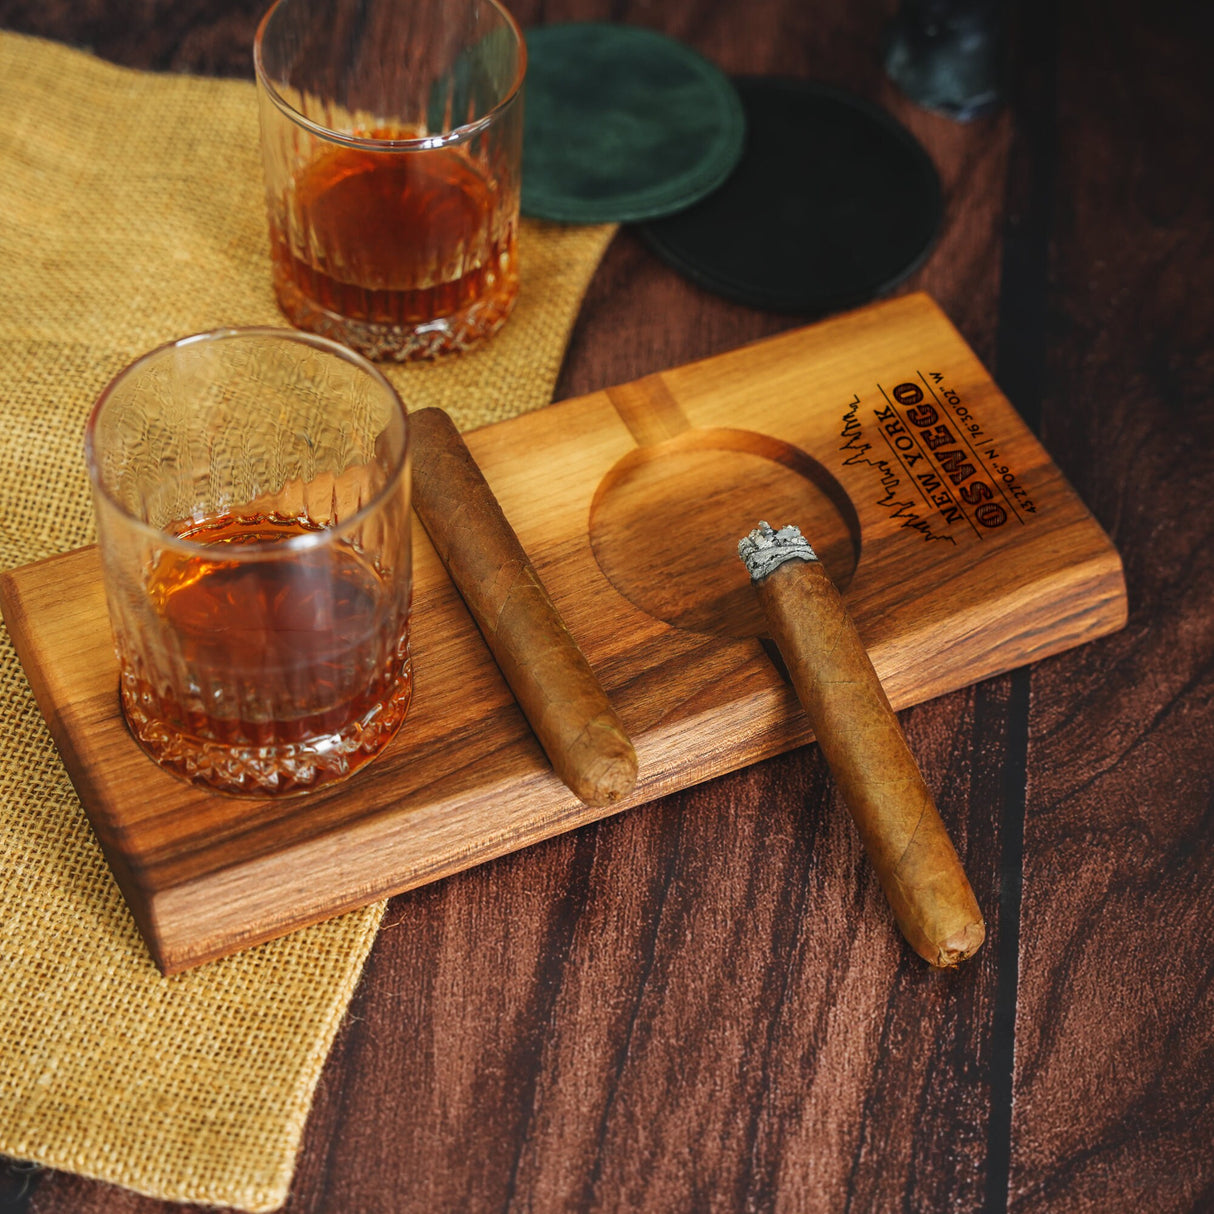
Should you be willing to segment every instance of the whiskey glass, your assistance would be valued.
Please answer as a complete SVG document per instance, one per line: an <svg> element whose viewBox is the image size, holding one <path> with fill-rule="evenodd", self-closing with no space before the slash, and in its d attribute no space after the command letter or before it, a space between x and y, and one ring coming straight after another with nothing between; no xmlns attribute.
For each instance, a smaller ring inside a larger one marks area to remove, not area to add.
<svg viewBox="0 0 1214 1214"><path fill-rule="evenodd" d="M182 778L236 795L273 796L306 792L344 779L383 751L406 717L412 689L409 637L411 594L410 461L407 416L396 391L373 365L337 342L285 329L225 329L184 338L147 353L118 375L102 393L87 423L85 441L106 595L118 663L120 703L132 736L157 764Z"/></svg>
<svg viewBox="0 0 1214 1214"><path fill-rule="evenodd" d="M400 361L430 358L472 348L500 329L514 306L518 289L517 251L525 48L518 25L495 0L278 0L261 21L254 44L273 281L280 307L292 324L346 343L371 358Z"/></svg>

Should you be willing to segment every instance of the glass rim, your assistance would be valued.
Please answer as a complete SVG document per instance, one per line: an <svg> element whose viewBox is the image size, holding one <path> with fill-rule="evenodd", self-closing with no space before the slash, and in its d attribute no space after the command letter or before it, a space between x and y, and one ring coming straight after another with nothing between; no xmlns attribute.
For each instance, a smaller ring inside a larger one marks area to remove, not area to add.
<svg viewBox="0 0 1214 1214"><path fill-rule="evenodd" d="M275 0L259 22L254 38L253 57L257 83L280 111L292 121L320 138L349 147L383 151L418 151L445 147L469 141L492 125L519 95L523 85L527 62L526 41L517 20L498 0L482 0L503 18L507 28L513 33L518 59L514 77L502 98L481 117L470 123L463 124L446 133L398 139L384 139L336 131L305 116L282 95L266 72L262 57L262 43L269 23L277 11L290 0Z"/></svg>
<svg viewBox="0 0 1214 1214"><path fill-rule="evenodd" d="M279 559L286 554L321 548L341 539L377 511L398 489L410 457L410 428L408 412L398 392L378 368L362 355L339 342L312 333L270 326L230 326L197 333L163 343L146 352L118 372L101 391L86 420L84 439L85 462L92 490L137 532L164 548L195 556L205 553L215 556L215 544L180 536L145 521L128 509L102 481L95 440L99 417L121 383L154 361L179 348L247 337L292 341L339 357L369 375L388 395L402 423L402 443L384 484L358 510L342 521L314 532L285 537L270 544L224 545L224 561L253 563Z"/></svg>

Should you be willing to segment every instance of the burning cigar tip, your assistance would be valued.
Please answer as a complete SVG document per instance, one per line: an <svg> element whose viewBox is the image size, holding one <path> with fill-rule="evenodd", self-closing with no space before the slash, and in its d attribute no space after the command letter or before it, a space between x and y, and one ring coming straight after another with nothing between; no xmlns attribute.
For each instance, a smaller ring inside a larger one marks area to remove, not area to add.
<svg viewBox="0 0 1214 1214"><path fill-rule="evenodd" d="M738 553L753 581L760 581L783 563L792 560L815 561L819 559L811 546L797 526L789 524L775 531L765 520L738 543Z"/></svg>

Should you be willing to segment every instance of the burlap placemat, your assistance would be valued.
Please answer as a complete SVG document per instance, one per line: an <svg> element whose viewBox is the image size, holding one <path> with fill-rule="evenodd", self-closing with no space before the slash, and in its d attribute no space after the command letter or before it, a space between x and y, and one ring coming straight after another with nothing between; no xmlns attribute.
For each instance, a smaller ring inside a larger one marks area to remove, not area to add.
<svg viewBox="0 0 1214 1214"><path fill-rule="evenodd" d="M382 903L172 979L158 976L99 851L5 634L0 644L4 739L0 758L0 1154L81 1173L163 1198L268 1210L283 1204L315 1084L375 936ZM107 380L136 355L163 341L222 324L282 324L271 293L253 87L247 83L133 73L43 41L0 33L0 422L0 567L9 568L88 543L94 536L80 444L87 411ZM410 407L441 403L465 429L547 403L583 291L614 229L524 225L520 244L523 285L515 316L487 348L452 363L388 370Z"/></svg>

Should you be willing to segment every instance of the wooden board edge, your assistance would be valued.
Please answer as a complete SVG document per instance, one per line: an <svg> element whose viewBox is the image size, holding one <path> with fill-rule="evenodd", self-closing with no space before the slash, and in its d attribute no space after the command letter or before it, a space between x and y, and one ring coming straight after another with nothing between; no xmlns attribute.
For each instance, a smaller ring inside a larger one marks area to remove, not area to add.
<svg viewBox="0 0 1214 1214"><path fill-rule="evenodd" d="M696 725L685 720L646 736L651 762L641 765L651 773L630 796L603 808L580 803L549 772L541 773L548 805L537 815L534 802L524 824L467 845L454 846L421 868L408 864L409 836L390 815L362 822L340 835L345 865L358 868L360 851L373 856L380 867L395 849L401 860L384 878L349 881L345 896L322 906L316 896L317 859L334 850L335 834L316 836L291 848L157 891L154 896L158 934L153 956L165 973L180 972L242 948L258 944L374 901L435 882L598 821L640 808L662 797L772 757L813 739L791 700L792 713L760 730L752 725L757 712L772 720L774 705L790 694L777 679L728 705L735 734L744 740L728 766L705 769L677 740ZM304 913L276 914L273 906L294 906L311 901L313 905ZM722 718L720 705L706 704L700 715L705 720ZM247 890L268 891L256 899L258 915L250 915ZM756 662L767 663L756 643ZM445 812L438 806L427 811L430 817Z"/></svg>
<svg viewBox="0 0 1214 1214"><path fill-rule="evenodd" d="M753 734L729 767L698 776L692 762L676 769L665 763L662 778L645 785L637 794L610 808L566 805L514 834L502 835L471 848L461 848L405 876L388 876L377 882L363 882L339 900L299 913L276 915L264 911L252 927L247 902L241 901L239 911L230 916L220 913L233 889L267 884L267 869L276 869L274 901L287 906L314 892L315 880L303 881L295 892L283 887L279 871L315 872L314 855L331 849L333 840L322 837L306 841L298 847L156 893L152 898L158 933L148 946L158 966L167 974L183 972L242 948L259 944L375 901L424 886L611 816L639 808L659 798L778 755L814 740L806 725L793 717ZM1075 617L1075 632L1083 642L1059 634L1033 659L1034 663L1121 628L1125 620L1123 584L1119 562L1116 571L1104 570L1108 590L1095 605ZM895 704L899 710L1004 674L1027 663L1008 660L996 649L980 678L963 682L951 680L928 694L919 694ZM739 720L753 718L753 704L737 702ZM768 701L792 694L775 689L757 697ZM367 844L383 858L382 840L372 837ZM394 828L389 823L380 829L390 834ZM201 908L210 922L199 919Z"/></svg>
<svg viewBox="0 0 1214 1214"><path fill-rule="evenodd" d="M455 851L402 877L399 868L380 881L352 881L345 896L323 905L316 901L304 912L278 916L263 909L252 927L247 903L231 915L221 912L235 886L259 887L271 868L311 872L309 854L332 849L332 837L321 835L289 850L167 889L146 890L134 878L119 849L97 835L151 956L163 974L174 974L366 905L375 900L425 885L679 790L726 773L726 768L698 775L692 762L677 766L665 755L661 776L616 806L597 810L577 804L557 808L527 829ZM1093 594L1082 611L1070 618L1071 630L1057 630L1029 662L1038 661L1119 629L1126 621L1125 571L1113 546L1073 570L1073 577ZM771 703L789 692L775 688L758 694L768 725L754 732L729 771L761 761L813 740L806 726L789 720L782 727ZM989 650L987 664L975 678L949 679L934 687L925 678L916 694L891 697L900 710L1027 664L1009 644ZM22 641L17 650L38 697L41 665L36 654L29 651L19 621L25 609L17 580L0 573L0 608ZM77 791L88 795L87 779L61 727L51 729ZM311 877L296 893L284 892L276 878L274 899L280 906L315 893ZM734 703L740 721L755 718L754 697ZM387 820L369 831L391 833L397 828ZM45 686L38 704L47 717Z"/></svg>
<svg viewBox="0 0 1214 1214"><path fill-rule="evenodd" d="M234 865L172 887L145 888L125 861L117 840L106 839L106 826L88 818L152 955L164 973L174 973L361 906L380 897L418 887L696 783L781 753L806 739L770 741L771 720L756 732L753 749L731 756L732 765L696 775L693 761L641 795L599 812L554 811L527 830L491 839L437 858L405 879L355 880L345 883L346 896L293 917L263 918L253 929L218 914L209 926L195 913L192 928L183 927L193 908L220 906L223 883L255 880L261 863L324 847L327 835L306 840L290 851L241 865ZM1061 474L1036 435L1030 435L1093 527L1103 536L1105 548L1068 572L1093 586L1093 599L1061 619L1038 648L1016 646L1009 635L963 671L933 683L918 670L920 685L913 693L890 696L901 709L1044 659L1117 630L1126 623L1128 608L1122 559L1101 526ZM18 579L11 573L0 574L0 606L18 651L18 655L76 790L87 805L101 800L70 740L71 735L48 689L36 643L26 644L26 610ZM981 367L969 345L936 302L922 291L829 318L822 325L842 324L865 312L865 323L884 323L904 312L925 313L942 325ZM727 360L753 358L756 348L804 341L803 328L757 340L720 354L659 373L656 379ZM577 407L611 394L607 391L556 403L552 408ZM77 549L22 566L27 569L72 558L88 549ZM469 439L517 422L517 417L470 432ZM1014 414L1014 407L982 367L991 384Z"/></svg>

